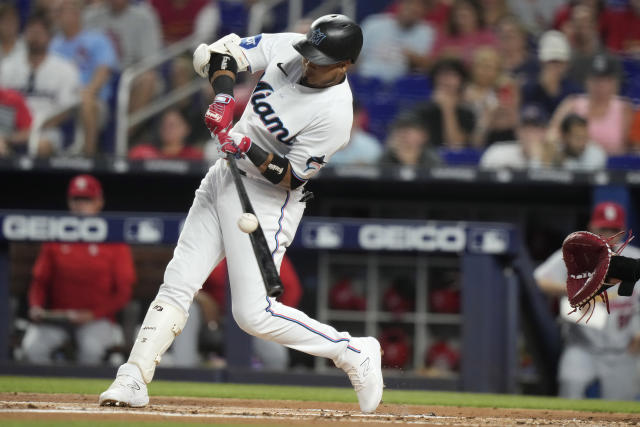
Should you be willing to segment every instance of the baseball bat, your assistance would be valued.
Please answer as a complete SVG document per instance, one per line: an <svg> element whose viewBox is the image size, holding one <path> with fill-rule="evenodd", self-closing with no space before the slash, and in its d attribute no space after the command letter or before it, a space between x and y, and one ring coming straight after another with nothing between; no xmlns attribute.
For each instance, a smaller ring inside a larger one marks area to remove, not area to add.
<svg viewBox="0 0 640 427"><path fill-rule="evenodd" d="M249 235L253 250L257 260L267 294L270 297L278 297L283 294L284 289L272 257L265 237L259 222L257 228L252 232ZM231 155L227 155L227 159L238 195L239 196L242 208L245 213L249 213L255 216L255 213L245 187L241 179L240 172L236 163L236 159Z"/></svg>

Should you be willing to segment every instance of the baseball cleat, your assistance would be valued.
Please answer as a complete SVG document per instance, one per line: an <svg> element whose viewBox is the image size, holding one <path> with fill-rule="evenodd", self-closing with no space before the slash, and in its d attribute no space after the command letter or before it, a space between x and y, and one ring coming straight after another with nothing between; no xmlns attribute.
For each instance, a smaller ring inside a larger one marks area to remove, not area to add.
<svg viewBox="0 0 640 427"><path fill-rule="evenodd" d="M115 380L107 390L100 395L99 400L99 406L130 407L143 407L147 405L149 400L146 383L142 379L139 369L136 365L125 363L118 370Z"/></svg>
<svg viewBox="0 0 640 427"><path fill-rule="evenodd" d="M362 413L370 413L375 411L381 401L384 387L381 366L381 347L377 339L370 337L352 338L347 349L341 358L334 362L338 368L343 369L347 374L356 392Z"/></svg>

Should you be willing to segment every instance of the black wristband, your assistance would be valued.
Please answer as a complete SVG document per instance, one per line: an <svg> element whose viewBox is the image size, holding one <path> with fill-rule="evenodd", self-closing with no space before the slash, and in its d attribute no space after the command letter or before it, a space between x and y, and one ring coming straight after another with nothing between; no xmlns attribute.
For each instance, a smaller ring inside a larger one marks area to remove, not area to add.
<svg viewBox="0 0 640 427"><path fill-rule="evenodd" d="M224 94L229 95L233 97L234 80L230 76L226 75L220 75L212 82L212 86L216 95L220 94Z"/></svg>
<svg viewBox="0 0 640 427"><path fill-rule="evenodd" d="M265 172L262 174L266 179L274 184L279 184L284 178L288 170L289 164L288 160L278 155L274 154L272 160L267 165Z"/></svg>
<svg viewBox="0 0 640 427"><path fill-rule="evenodd" d="M212 53L210 57L209 66L209 80L216 71L223 71L221 70L229 71L236 75L238 70L238 66L236 60L232 56L218 53Z"/></svg>
<svg viewBox="0 0 640 427"><path fill-rule="evenodd" d="M257 167L261 166L268 158L268 153L260 147L253 143L252 142L250 149L246 153L247 156L252 163Z"/></svg>

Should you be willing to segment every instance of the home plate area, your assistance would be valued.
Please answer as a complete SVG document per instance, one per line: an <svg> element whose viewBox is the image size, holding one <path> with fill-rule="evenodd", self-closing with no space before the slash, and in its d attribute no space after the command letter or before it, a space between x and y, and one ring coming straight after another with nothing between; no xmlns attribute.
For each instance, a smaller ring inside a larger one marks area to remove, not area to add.
<svg viewBox="0 0 640 427"><path fill-rule="evenodd" d="M640 425L640 417L627 414L540 410L458 407L435 407L389 404L381 404L376 414L362 414L357 409L357 404L321 402L161 397L152 397L150 405L144 408L126 408L98 407L96 395L66 394L0 393L0 425L5 420L108 420L153 421L161 425L163 421L185 423L280 425L302 425L330 423L359 423L369 425L407 424L416 425L473 426L547 425L576 426L617 426Z"/></svg>

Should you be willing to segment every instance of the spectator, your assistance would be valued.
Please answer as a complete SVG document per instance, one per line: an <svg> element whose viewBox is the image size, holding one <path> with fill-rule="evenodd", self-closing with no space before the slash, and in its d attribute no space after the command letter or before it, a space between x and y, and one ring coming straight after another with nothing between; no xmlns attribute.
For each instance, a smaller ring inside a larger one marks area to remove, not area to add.
<svg viewBox="0 0 640 427"><path fill-rule="evenodd" d="M587 95L576 95L566 98L560 105L554 114L551 124L549 137L552 141L558 139L560 124L566 115L574 113L586 118L589 124L589 137L596 142L610 155L618 155L625 154L628 150L627 140L632 118L632 106L628 101L617 95L620 83L621 71L621 66L618 59L606 54L595 55L589 67L589 76L587 80Z"/></svg>
<svg viewBox="0 0 640 427"><path fill-rule="evenodd" d="M123 243L50 243L43 244L33 269L33 278L29 291L29 316L32 321L21 344L27 360L36 363L50 363L51 353L67 341L71 332L77 348L77 361L86 364L97 364L102 361L108 348L114 345L114 332L119 327L114 324L114 317L129 301L136 278L130 247ZM82 216L98 215L102 210L104 203L102 189L99 181L91 175L78 175L71 180L68 190L68 204L72 214Z"/></svg>
<svg viewBox="0 0 640 427"><path fill-rule="evenodd" d="M484 21L487 28L494 30L498 27L499 22L506 16L508 15L509 11L507 4L507 0L481 0L481 4L483 11Z"/></svg>
<svg viewBox="0 0 640 427"><path fill-rule="evenodd" d="M24 40L20 37L19 30L20 25L18 13L15 7L10 3L5 2L5 3L0 4L0 65L2 61L17 55L24 55L26 51Z"/></svg>
<svg viewBox="0 0 640 427"><path fill-rule="evenodd" d="M481 46L497 46L497 39L494 33L486 27L481 6L478 0L456 0L453 4L446 29L439 32L434 49L434 55L439 56L454 57L462 60L467 63L471 60L474 50Z"/></svg>
<svg viewBox="0 0 640 427"><path fill-rule="evenodd" d="M199 42L211 42L215 39L220 23L220 15L219 10L215 2L204 0L150 0L150 4L155 10L160 20L165 46L179 41L187 37L192 36Z"/></svg>
<svg viewBox="0 0 640 427"><path fill-rule="evenodd" d="M513 140L515 138L514 131L518 121L519 103L519 92L515 81L502 73L501 62L498 51L490 47L481 47L474 53L471 74L471 80L465 89L463 98L464 102L472 108L476 119L475 131L472 137L472 144L476 147L482 147L495 141Z"/></svg>
<svg viewBox="0 0 640 427"><path fill-rule="evenodd" d="M176 108L165 111L160 118L159 135L159 148L152 144L141 144L132 148L129 153L129 158L133 160L150 159L170 159L203 160L203 152L198 148L188 145L187 138L190 133L190 127L183 115Z"/></svg>
<svg viewBox="0 0 640 427"><path fill-rule="evenodd" d="M599 170L606 168L607 158L606 152L596 143L589 140L587 121L582 117L576 114L569 114L563 120L561 124L561 149L558 154L557 164L563 168L573 170Z"/></svg>
<svg viewBox="0 0 640 427"><path fill-rule="evenodd" d="M4 89L0 87L0 158L9 156L18 147L24 146L28 139L32 120L32 117L24 98L19 92L8 89Z"/></svg>
<svg viewBox="0 0 640 427"><path fill-rule="evenodd" d="M523 105L535 104L544 109L545 114L550 117L566 97L580 92L580 88L566 77L570 54L570 47L564 34L556 30L552 30L542 34L539 43L538 57L541 69L537 79L526 84L522 88L522 95Z"/></svg>
<svg viewBox="0 0 640 427"><path fill-rule="evenodd" d="M517 141L494 143L485 151L480 160L480 167L489 169L506 168L520 169L533 168L539 168L550 164L553 154L550 148L545 142L545 135L547 119L542 109L534 105L530 105L523 108L521 116L521 121L516 131Z"/></svg>
<svg viewBox="0 0 640 427"><path fill-rule="evenodd" d="M219 329L224 323L224 316L227 309L228 270L226 260L222 260L206 280L201 291L196 294L195 300L199 304L192 304L189 314L190 318L204 320L206 325L212 325ZM198 337L202 322L188 322L180 335L175 340L171 350L175 366L197 366L199 361L198 348ZM289 352L287 348L277 343L263 340L257 337L252 337L253 354L263 369L281 371L286 370L289 364ZM279 271L284 290L280 302L291 307L297 307L302 296L302 287L297 273L289 257L285 254Z"/></svg>
<svg viewBox="0 0 640 427"><path fill-rule="evenodd" d="M445 25L448 19L451 7L451 0L424 0L425 10L421 18L424 21L436 28L439 28ZM399 7L399 3L403 0L396 0L387 10L388 13L396 14Z"/></svg>
<svg viewBox="0 0 640 427"><path fill-rule="evenodd" d="M433 91L431 100L419 104L411 111L427 130L431 144L438 147L442 146L450 148L461 148L468 144L475 128L475 118L473 112L463 104L462 94L468 78L466 68L460 60L454 59L442 59L433 66L431 73L431 78L433 86Z"/></svg>
<svg viewBox="0 0 640 427"><path fill-rule="evenodd" d="M640 0L629 0L627 5L622 10L609 7L603 14L603 33L606 46L615 53L628 55L636 57L640 56Z"/></svg>
<svg viewBox="0 0 640 427"><path fill-rule="evenodd" d="M83 85L80 113L84 134L82 147L85 155L94 156L98 150L97 144L99 131L106 124L108 117L108 101L113 93L113 84L112 75L118 68L116 53L111 42L103 33L92 30L84 30L82 26L82 0L59 0L56 12L58 25L61 31L51 42L50 51L62 56L75 63L80 71L81 81Z"/></svg>
<svg viewBox="0 0 640 427"><path fill-rule="evenodd" d="M40 137L38 148L38 155L47 156L62 150L63 146L63 135L61 130L58 126L69 117L69 109L78 103L81 85L78 71L74 64L50 52L51 29L50 22L44 14L36 13L30 17L25 27L26 55L16 55L3 61L0 71L0 86L17 90L25 97L30 110L34 117L42 121L46 118L46 126Z"/></svg>
<svg viewBox="0 0 640 427"><path fill-rule="evenodd" d="M372 134L368 133L364 130L365 124L367 120L366 113L363 109L354 102L354 120L351 132L351 137L347 146L333 155L331 159L331 165L372 165L377 163L382 153L381 143Z"/></svg>
<svg viewBox="0 0 640 427"><path fill-rule="evenodd" d="M514 15L506 15L497 25L498 48L502 62L503 70L513 77L519 85L523 85L530 81L534 80L537 76L539 69L536 59L530 52L528 48L527 33Z"/></svg>
<svg viewBox="0 0 640 427"><path fill-rule="evenodd" d="M130 0L109 0L104 3L99 3L85 9L83 20L83 27L97 29L105 32L112 40L119 57L120 72L128 67L160 52L162 47L162 36L158 21L152 9L143 4L131 4ZM160 77L155 71L151 70L139 76L133 82L130 97L129 111L134 112L147 105L160 88Z"/></svg>
<svg viewBox="0 0 640 427"><path fill-rule="evenodd" d="M565 4L566 0L508 0L508 6L512 14L519 17L520 20L529 33L536 35L541 33L551 27L552 22L556 12L559 8Z"/></svg>
<svg viewBox="0 0 640 427"><path fill-rule="evenodd" d="M570 79L582 86L585 85L586 80L591 63L596 55L605 53L605 49L602 45L598 28L596 10L592 7L582 4L572 8L570 20L565 30L572 49L572 55L569 67L568 75Z"/></svg>
<svg viewBox="0 0 640 427"><path fill-rule="evenodd" d="M358 62L358 73L367 77L376 77L388 82L408 74L411 70L423 65L425 61L424 56L430 54L435 38L436 33L429 24L422 22L420 18L424 15L425 7L423 0L400 0L398 5L396 14L377 14L369 16L362 24L364 42L360 58Z"/></svg>
<svg viewBox="0 0 640 427"><path fill-rule="evenodd" d="M570 20L573 8L577 6L586 6L594 10L598 21L598 32L602 34L605 24L605 0L569 0L565 5L557 9L552 28L560 31L567 32L571 32L571 25Z"/></svg>
<svg viewBox="0 0 640 427"><path fill-rule="evenodd" d="M389 135L386 142L386 149L380 158L379 162L383 165L397 165L418 167L427 169L439 165L441 161L440 157L434 149L430 147L430 141L429 133L415 117L409 114L398 117L393 123Z"/></svg>
<svg viewBox="0 0 640 427"><path fill-rule="evenodd" d="M636 364L637 356L640 351L640 301L637 292L630 298L618 298L616 286L608 290L610 302L610 315L602 303L596 303L595 311L589 323L576 323L576 318L563 316L563 327L565 346L560 358L558 370L559 395L564 398L583 399L587 388L595 379L600 381L601 398L617 400L633 400L636 396L637 369ZM561 315L570 309L566 296L567 271L562 259L562 252L560 248L535 270L534 275L541 290L549 296L562 298ZM588 227L589 231L609 239L625 229L626 224L624 208L619 203L603 202L595 206ZM640 250L632 246L628 246L623 250L622 255L634 258L640 258ZM614 247L620 244L622 235L611 241Z"/></svg>

